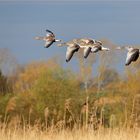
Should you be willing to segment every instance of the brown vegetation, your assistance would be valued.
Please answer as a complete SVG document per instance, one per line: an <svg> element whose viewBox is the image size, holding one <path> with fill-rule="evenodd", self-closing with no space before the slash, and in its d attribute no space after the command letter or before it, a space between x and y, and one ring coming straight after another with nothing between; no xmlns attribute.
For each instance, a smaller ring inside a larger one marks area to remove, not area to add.
<svg viewBox="0 0 140 140"><path fill-rule="evenodd" d="M126 69L123 76L115 70L111 62L116 63L112 56L105 53L102 54L98 54L99 58L98 73L94 77L92 73L94 70L92 66L97 60L94 55L93 59L92 54L87 61L83 62L81 56L77 56L79 63L79 74L75 73L70 70L62 68L57 62L52 60L35 62L22 66L16 68L13 74L5 75L1 72L0 73L0 138L4 139L11 137L11 140L16 138L20 140L25 139L78 139L92 139L95 137L99 139L118 139L118 136L125 140L129 135L131 140L139 139L140 137L138 133L140 125L140 85L139 87L140 79L139 60L137 63L133 64ZM132 134L128 132L132 130ZM104 61L108 59L108 62ZM83 130L87 132L83 133Z"/></svg>

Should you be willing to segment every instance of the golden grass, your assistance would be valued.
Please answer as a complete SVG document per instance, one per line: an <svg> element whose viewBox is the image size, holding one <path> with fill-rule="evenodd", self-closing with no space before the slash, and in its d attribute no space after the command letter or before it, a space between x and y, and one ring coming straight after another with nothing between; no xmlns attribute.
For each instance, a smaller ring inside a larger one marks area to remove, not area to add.
<svg viewBox="0 0 140 140"><path fill-rule="evenodd" d="M74 130L62 130L58 131L53 128L52 130L51 128L48 130L42 131L37 128L37 127L21 129L15 127L14 129L7 129L1 128L0 131L0 140L140 140L140 129L124 129L126 130L120 129L101 129L96 131L90 130L80 129L79 131L78 129Z"/></svg>

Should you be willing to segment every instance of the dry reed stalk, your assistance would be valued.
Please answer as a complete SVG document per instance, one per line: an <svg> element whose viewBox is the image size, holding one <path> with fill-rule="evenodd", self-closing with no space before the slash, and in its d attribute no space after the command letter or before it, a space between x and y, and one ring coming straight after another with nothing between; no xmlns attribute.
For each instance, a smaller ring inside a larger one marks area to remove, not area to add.
<svg viewBox="0 0 140 140"><path fill-rule="evenodd" d="M44 111L44 116L45 118L46 130L48 126L48 122L49 112L49 108L47 106Z"/></svg>
<svg viewBox="0 0 140 140"><path fill-rule="evenodd" d="M87 130L88 127L88 120L89 108L88 101L89 103L89 97L87 95L86 100L86 125L85 126Z"/></svg>
<svg viewBox="0 0 140 140"><path fill-rule="evenodd" d="M45 139L50 140L94 140L92 139L101 140L139 140L140 138L140 129L136 128L136 129L100 129L96 131L91 130L89 129L85 130L81 129L75 129L71 131L67 130L56 131L58 130L53 129L53 131L50 129L43 131L39 129L35 126L28 128L27 126L25 130L19 128L15 130L14 130L10 128L6 129L3 134L0 128L0 140L47 140Z"/></svg>

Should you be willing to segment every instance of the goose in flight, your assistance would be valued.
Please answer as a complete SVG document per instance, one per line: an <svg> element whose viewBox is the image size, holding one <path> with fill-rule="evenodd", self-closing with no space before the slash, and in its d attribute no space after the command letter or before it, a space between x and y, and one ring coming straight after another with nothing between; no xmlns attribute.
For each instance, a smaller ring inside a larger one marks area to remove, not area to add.
<svg viewBox="0 0 140 140"><path fill-rule="evenodd" d="M63 46L67 46L66 57L66 62L69 62L74 54L74 53L78 51L80 47L79 45L73 42L65 42L67 43L63 43L56 45L60 47Z"/></svg>
<svg viewBox="0 0 140 140"><path fill-rule="evenodd" d="M55 39L55 36L53 32L49 30L46 30L47 33L46 36L42 37L35 37L36 40L44 40L45 42L45 48L47 48L51 46L54 42L59 42L62 40Z"/></svg>
<svg viewBox="0 0 140 140"><path fill-rule="evenodd" d="M125 65L127 66L131 64L131 62L133 62L137 60L139 56L140 50L136 48L134 48L130 46L124 46L122 47L117 47L117 49L126 49L128 51L127 54Z"/></svg>
<svg viewBox="0 0 140 140"><path fill-rule="evenodd" d="M84 50L84 58L87 58L90 53L95 53L99 51L108 51L111 49L107 48L106 48L102 46L102 42L100 41L98 41L93 39L87 38L83 38L79 39L74 39L73 41L79 45L81 49L82 47Z"/></svg>

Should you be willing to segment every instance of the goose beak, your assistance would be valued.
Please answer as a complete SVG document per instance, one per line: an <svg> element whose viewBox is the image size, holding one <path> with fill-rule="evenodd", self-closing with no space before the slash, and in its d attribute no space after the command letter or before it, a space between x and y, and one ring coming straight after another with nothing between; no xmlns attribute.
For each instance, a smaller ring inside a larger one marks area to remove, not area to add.
<svg viewBox="0 0 140 140"><path fill-rule="evenodd" d="M56 39L55 42L62 42L62 40L58 39Z"/></svg>

